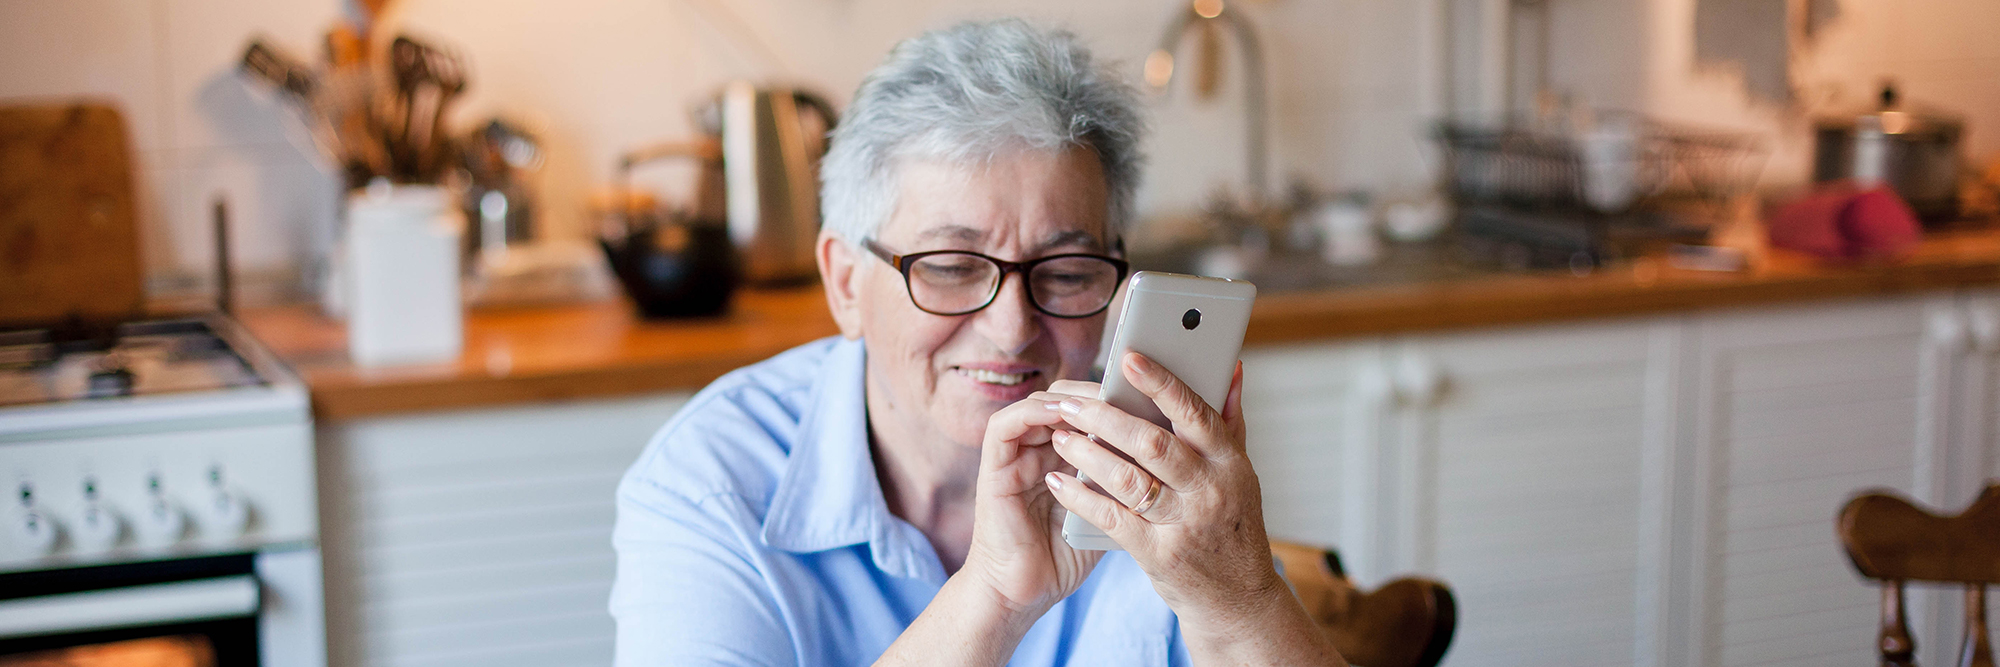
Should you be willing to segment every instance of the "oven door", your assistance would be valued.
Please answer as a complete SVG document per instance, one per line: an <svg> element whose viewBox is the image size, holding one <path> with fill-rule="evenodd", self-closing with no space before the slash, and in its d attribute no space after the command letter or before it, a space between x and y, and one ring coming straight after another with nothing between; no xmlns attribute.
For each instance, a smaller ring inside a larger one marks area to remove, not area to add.
<svg viewBox="0 0 2000 667"><path fill-rule="evenodd" d="M260 614L269 603L260 580L257 554L240 554L0 574L0 667L19 665L171 665L191 667L260 666Z"/></svg>

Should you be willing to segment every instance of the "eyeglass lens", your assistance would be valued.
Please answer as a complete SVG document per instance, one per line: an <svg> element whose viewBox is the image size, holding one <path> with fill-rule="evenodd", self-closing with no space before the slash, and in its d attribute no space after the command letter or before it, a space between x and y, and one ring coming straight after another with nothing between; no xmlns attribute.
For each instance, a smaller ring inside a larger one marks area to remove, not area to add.
<svg viewBox="0 0 2000 667"><path fill-rule="evenodd" d="M982 308L993 298L1002 275L998 266L984 258L973 254L945 253L923 257L912 263L909 272L910 292L917 305L929 311L944 314L957 314ZM1058 257L1035 264L1027 273L1030 295L1041 309L1057 316L1079 316L1091 314L1105 307L1116 291L1120 271L1111 263L1094 257Z"/></svg>

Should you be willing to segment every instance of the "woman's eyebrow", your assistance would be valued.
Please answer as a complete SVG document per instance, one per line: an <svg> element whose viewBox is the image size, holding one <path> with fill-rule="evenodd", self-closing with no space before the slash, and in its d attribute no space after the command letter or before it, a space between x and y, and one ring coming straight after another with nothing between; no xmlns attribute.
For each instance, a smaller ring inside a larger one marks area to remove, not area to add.
<svg viewBox="0 0 2000 667"><path fill-rule="evenodd" d="M939 240L951 241L965 243L976 243L983 237L983 233L979 230L967 226L946 224L926 229L917 235L917 241Z"/></svg>
<svg viewBox="0 0 2000 667"><path fill-rule="evenodd" d="M1083 246L1095 251L1103 251L1103 245L1096 235L1081 230L1069 230L1050 235L1039 244L1036 251L1043 251L1068 246Z"/></svg>

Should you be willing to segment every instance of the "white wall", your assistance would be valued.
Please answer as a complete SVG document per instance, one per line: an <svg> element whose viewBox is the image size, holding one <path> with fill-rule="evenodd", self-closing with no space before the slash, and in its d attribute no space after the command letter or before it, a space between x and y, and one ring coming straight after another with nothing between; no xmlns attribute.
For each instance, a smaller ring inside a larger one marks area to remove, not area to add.
<svg viewBox="0 0 2000 667"><path fill-rule="evenodd" d="M965 18L1020 14L1071 28L1130 72L1153 45L1179 0L1032 0L1010 3L961 0L402 0L384 21L461 48L471 63L472 88L453 116L463 127L499 112L539 125L551 148L543 175L545 231L581 235L583 206L622 148L692 133L687 110L731 77L800 81L824 90L843 105L863 75L899 38ZM236 259L247 283L284 283L330 232L339 194L336 181L287 140L286 108L248 92L234 76L234 64L249 36L261 33L301 54L317 54L322 33L349 8L339 0L0 0L0 99L91 94L123 105L134 133L143 199L144 250L156 293L203 289L210 271L208 203L217 192L227 192L237 214ZM1295 173L1327 187L1405 190L1429 182L1420 152L1424 119L1437 109L1437 3L1360 0L1246 0L1238 5L1257 16L1272 64L1274 187ZM1198 205L1217 184L1242 182L1242 124L1237 91L1231 84L1217 103L1198 107L1183 93L1155 103L1152 164L1140 199L1143 212L1160 214ZM684 174L662 167L652 179L673 184Z"/></svg>
<svg viewBox="0 0 2000 667"><path fill-rule="evenodd" d="M1670 119L1767 133L1774 150L1765 172L1765 184L1781 186L1805 183L1810 176L1812 118L1869 104L1883 79L1895 78L1905 98L1963 115L1968 122L1967 156L1983 164L2000 156L2000 38L2000 4L1989 0L1832 0L1838 14L1793 55L1792 70L1798 99L1791 104L1753 98L1743 90L1740 74L1726 64L1696 63L1694 45L1695 0L1550 0L1555 10L1551 80L1558 87L1596 105L1641 109Z"/></svg>

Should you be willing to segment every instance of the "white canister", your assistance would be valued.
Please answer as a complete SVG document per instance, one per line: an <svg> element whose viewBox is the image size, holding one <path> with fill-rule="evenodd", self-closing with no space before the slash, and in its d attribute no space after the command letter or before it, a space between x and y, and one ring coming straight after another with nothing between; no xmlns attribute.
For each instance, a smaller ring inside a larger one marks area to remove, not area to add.
<svg viewBox="0 0 2000 667"><path fill-rule="evenodd" d="M397 185L356 191L348 200L348 221L344 236L347 326L350 358L359 366L446 362L458 359L463 347L463 312L460 298L459 253L464 220L446 191L436 186Z"/></svg>

